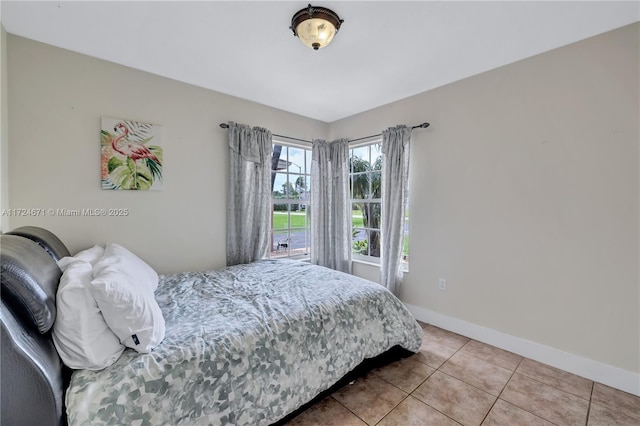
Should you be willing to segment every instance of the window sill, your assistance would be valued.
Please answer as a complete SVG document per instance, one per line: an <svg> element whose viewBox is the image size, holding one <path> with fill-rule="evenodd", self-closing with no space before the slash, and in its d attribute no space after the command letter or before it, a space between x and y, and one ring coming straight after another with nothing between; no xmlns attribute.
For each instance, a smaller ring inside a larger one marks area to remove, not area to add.
<svg viewBox="0 0 640 426"><path fill-rule="evenodd" d="M380 268L380 264L377 262L359 258L352 258L352 262L363 264Z"/></svg>
<svg viewBox="0 0 640 426"><path fill-rule="evenodd" d="M363 259L359 258L352 258L352 263L357 263L374 267L380 268L380 264L376 262ZM401 264L402 272L405 273L405 274L409 272L409 268L407 264L403 264L402 266Z"/></svg>

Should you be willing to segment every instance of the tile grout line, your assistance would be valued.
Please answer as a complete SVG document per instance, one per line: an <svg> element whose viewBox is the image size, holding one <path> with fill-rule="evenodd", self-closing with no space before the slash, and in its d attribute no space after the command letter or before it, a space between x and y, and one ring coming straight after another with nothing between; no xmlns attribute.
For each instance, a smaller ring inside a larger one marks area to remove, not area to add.
<svg viewBox="0 0 640 426"><path fill-rule="evenodd" d="M469 340L466 342L441 364L436 370L441 372L441 373L453 378L474 388L489 394L486 390L480 388L452 375L440 370L452 357L462 350L462 348L470 342L475 340L465 336L451 332L452 333L466 338ZM486 420L486 418L500 398L504 390L515 374L523 362L527 359L533 361L530 358L515 354L521 357L520 361L513 371L494 402L480 424ZM585 400L584 398L544 382L540 380L521 373L517 373L522 376L541 384L580 399ZM536 417L544 420L552 424L556 424L550 420L530 412L522 407L520 407L505 400L502 400ZM497 365L477 357L470 353L462 352L472 357L490 363L488 364ZM591 395L588 400L587 421L588 423L588 416L591 405ZM591 381L592 391L595 385L595 381ZM563 383L570 383L559 378L557 378ZM447 346L451 349L454 347ZM489 345L487 345L493 347L495 346Z"/></svg>
<svg viewBox="0 0 640 426"><path fill-rule="evenodd" d="M463 347L474 339L470 339L457 350L444 362L440 366L436 371L438 371L448 376L465 384L490 395L494 396L485 390L473 384L468 383L460 378L456 377L449 373L440 370L449 360L459 352L460 352ZM484 361L485 360L475 357L474 358ZM489 363L493 366L494 364Z"/></svg>
<svg viewBox="0 0 640 426"><path fill-rule="evenodd" d="M407 397L411 396L419 402L423 404L451 420L456 423L459 424L461 423L459 422L447 414L439 410L435 407L432 406L426 402L415 396L413 396L413 393L429 379L434 373L439 371L439 367L438 369L434 369L434 371L413 390ZM441 372L445 375L447 373Z"/></svg>
<svg viewBox="0 0 640 426"><path fill-rule="evenodd" d="M502 401L530 414L535 417L543 420L552 424L556 425L556 423L550 420L540 416L526 409L506 400L500 399L503 393L509 383L512 379L514 375L518 374L527 377L529 377L516 372L517 370L526 358L521 356L521 360L511 373L511 375L499 393L499 394L480 424L482 425L495 405L498 401ZM532 379L536 381L541 384L546 385L545 383Z"/></svg>
<svg viewBox="0 0 640 426"><path fill-rule="evenodd" d="M460 346L447 358L419 385L408 395L412 396L415 391L430 378L437 372L439 372L462 382L460 379L450 375L445 372L440 370L446 363L448 361L473 339L454 333L453 334L467 338L466 342ZM456 423L461 424L457 420L445 413L432 406L426 402L414 396L415 399ZM456 348L446 345L442 345L454 350ZM431 368L434 368L428 364L424 364ZM468 385L473 387L475 386L470 385L465 382L463 382ZM425 331L423 328L423 332Z"/></svg>
<svg viewBox="0 0 640 426"><path fill-rule="evenodd" d="M482 425L494 407L497 402L498 401L499 401L501 396L508 384L514 376L517 369L520 365L524 359L524 357L521 357L521 358L517 365L512 372L509 378L505 383L489 410L480 423L480 425ZM521 409L523 408L519 407L517 407Z"/></svg>
<svg viewBox="0 0 640 426"><path fill-rule="evenodd" d="M593 397L593 393L595 388L595 381L592 381L591 391L590 393L589 402L587 410L587 414L585 422L585 426L588 426L591 408L592 406Z"/></svg>
<svg viewBox="0 0 640 426"><path fill-rule="evenodd" d="M436 369L427 364L423 364L434 370L434 371L413 390L409 395L418 401L422 403L449 419L458 424L461 424L459 422L447 414L446 414L417 397L412 394L428 380L437 372L439 371L444 374L446 374L439 369L452 357L463 347L467 344L469 340L466 342L450 356L443 361ZM451 349L455 349L454 348L447 346Z"/></svg>
<svg viewBox="0 0 640 426"><path fill-rule="evenodd" d="M390 414L404 401L411 396L418 401L423 404L458 424L460 424L458 421L422 400L412 395L416 390L432 377L434 373L440 371L440 369L445 363L465 346L471 339L465 336L458 335L467 339L467 341L456 349L452 346L444 345L450 349L455 349L455 352L443 361L438 367L434 367L428 364L416 360L415 361L432 369L434 371L430 374L418 385L409 393L383 378L379 376L381 379L407 394L404 398L379 421L376 425L380 423L385 418ZM421 326L423 334L426 330ZM442 370L441 373L446 374Z"/></svg>
<svg viewBox="0 0 640 426"><path fill-rule="evenodd" d="M436 372L440 372L440 373L459 381L465 384L488 394L490 394L483 389L481 389L474 385L468 383L440 369L454 356L458 353L470 342L474 340L466 336L456 333L448 331L449 333L466 338L468 340L456 349L454 347L444 344L442 345L455 350L448 358L446 358L440 365L429 377L430 377ZM457 420L442 412L436 408L430 405L418 398L417 399L438 412L449 418L453 421L460 424ZM477 359L481 359L476 357L475 357ZM470 356L474 355L469 354Z"/></svg>
<svg viewBox="0 0 640 426"><path fill-rule="evenodd" d="M547 386L553 389L573 397L587 402L590 403L590 401L591 395L589 398L585 398L574 394L575 393L569 392L558 387L529 376L520 372L519 375L528 379L536 382L542 385ZM597 382L592 382L592 387L594 386L593 385Z"/></svg>
<svg viewBox="0 0 640 426"><path fill-rule="evenodd" d="M330 397L341 406L344 408L353 415L364 423L368 425L368 423L354 412L339 401L335 398L333 397L333 393ZM345 385L346 386L350 384Z"/></svg>
<svg viewBox="0 0 640 426"><path fill-rule="evenodd" d="M582 400L586 401L590 404L591 403L583 398L565 391L556 387L540 381L518 372L514 371L513 375L517 374L528 379L533 381L543 386L547 386L553 389L566 394ZM503 401L512 405L524 411L555 425L558 424L551 420L536 414L507 400L503 400Z"/></svg>
<svg viewBox="0 0 640 426"><path fill-rule="evenodd" d="M538 379L522 373L517 373L522 376L544 385L548 386L554 389L559 391L586 401L591 405L591 396L587 399L575 394L548 383L546 383ZM513 353L496 347L476 340L463 335L458 334L453 332L449 332L468 339L470 339L464 344L445 361L441 365L436 371L440 371L440 368L455 355L463 349L469 342L474 341L484 344L491 347L496 348L504 352ZM519 355L514 353L516 355L520 357L520 361L513 371L509 379L503 388L500 392L498 399L506 386L521 365L525 360L536 361L530 358ZM464 354L498 367L505 368L491 362L478 357L471 353L462 351ZM445 372L441 371L442 373L447 375L477 389L481 390L488 393L486 390L478 388L477 386L470 384L463 380ZM591 382L592 389L591 392L592 393L596 382L588 379L581 376L575 375L577 377L588 380ZM571 385L571 383L558 377L558 379L560 382ZM525 411L529 412L521 407L517 407ZM562 372L566 372L565 370L557 369ZM540 364L547 366L547 364L541 363ZM452 350L454 348L449 346ZM534 415L536 414L530 413Z"/></svg>
<svg viewBox="0 0 640 426"><path fill-rule="evenodd" d="M511 373L510 377L500 391L489 410L480 423L481 426L491 411L501 396L508 383L509 383L524 360L529 358L514 354L521 358L517 365ZM488 394L494 396L485 390L478 387L448 373L439 369L456 354L461 351L463 347L467 345L470 342L475 340L470 338L470 339L453 354L436 370L465 384ZM555 424L554 422L535 414L525 409L507 401L503 399L503 401L512 405L536 417L544 420L550 423ZM462 353L495 366L506 369L498 365L478 357L471 353L463 352ZM518 373L523 376L531 379L541 384L546 385L558 390L563 391L560 389L525 375ZM577 396L565 391L564 392L577 397ZM514 352L504 351L507 352L512 353ZM493 347L495 346L489 345L487 345Z"/></svg>
<svg viewBox="0 0 640 426"><path fill-rule="evenodd" d="M378 421L374 424L377 425L379 424L387 417L403 402L411 395L409 394L408 394L390 410Z"/></svg>
<svg viewBox="0 0 640 426"><path fill-rule="evenodd" d="M574 376L591 382L592 390L595 383L600 383L595 381L579 375L575 374L569 372L532 359L527 357L523 357L523 360L528 360L559 371L563 373L567 373ZM591 394L588 399L575 394L575 393L564 390L559 387L552 384L546 383L541 380L535 378L523 373L517 373L519 374L541 383L549 386L553 388L585 400L590 400ZM565 380L559 377L553 376L561 383L563 383L573 387L570 381Z"/></svg>
<svg viewBox="0 0 640 426"><path fill-rule="evenodd" d="M379 420L374 424L377 425L394 410L407 398L412 394L408 393L394 384L388 381L379 375L373 370L369 373L374 374L378 378L397 389L406 394L404 397ZM336 399L331 395L332 398L342 406L357 417L358 419L362 420L365 424L369 425L369 423ZM364 377L356 378L354 381L359 379ZM429 378L427 377L421 384ZM346 386L350 385L352 383L348 383ZM385 367L394 363L383 366ZM401 359L407 359L403 358Z"/></svg>
<svg viewBox="0 0 640 426"><path fill-rule="evenodd" d="M406 391L400 388L393 383L390 382L383 377L379 375L374 371L372 371L375 375L387 383L406 394L400 401L379 420L376 424L377 425L385 419L388 416L403 402L420 386L429 379L433 373L429 374L423 381L410 392L406 392ZM394 362L399 362L407 359L411 357L407 357ZM427 365L430 369L432 367ZM389 364L383 367L387 367ZM434 368L434 372L436 371Z"/></svg>
<svg viewBox="0 0 640 426"><path fill-rule="evenodd" d="M514 373L524 360L532 361L542 365L550 367L564 373L568 373L581 379L587 380L591 382L593 387L594 383L600 383L582 376L577 375L566 371L532 359L497 347L468 337L451 331L445 330L449 333L468 339L468 341L459 348L448 358L446 360L438 369L452 357L463 349L469 342L474 341L499 350L505 352L513 354L520 357L521 360L513 371ZM523 373L517 373L523 376L561 391L582 399L586 401L586 399L571 392L566 391L556 386L547 383ZM463 353L472 357L501 368L506 368L481 358L469 352L463 351ZM561 382L570 385L572 384L568 381L558 377L557 379ZM451 349L455 348L452 346L444 345ZM430 324L425 323L435 328L440 328Z"/></svg>

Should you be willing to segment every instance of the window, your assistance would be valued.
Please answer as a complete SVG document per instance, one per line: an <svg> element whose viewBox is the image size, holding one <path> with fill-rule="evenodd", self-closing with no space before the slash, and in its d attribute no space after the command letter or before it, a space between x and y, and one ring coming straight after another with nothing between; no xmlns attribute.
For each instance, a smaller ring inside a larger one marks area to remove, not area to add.
<svg viewBox="0 0 640 426"><path fill-rule="evenodd" d="M310 216L309 212L311 176L311 149L291 145L278 141L274 141L271 168L272 208L272 216L269 258L294 257L303 257L310 255Z"/></svg>
<svg viewBox="0 0 640 426"><path fill-rule="evenodd" d="M296 257L309 257L311 242L310 215L311 167L311 148L274 140L271 167L272 213L269 258ZM381 197L382 162L381 139L355 146L350 149L349 161L350 173L350 192L352 212L352 250L353 258L378 263L380 258ZM407 205L405 213L403 264L406 270L408 264L408 243L409 210Z"/></svg>
<svg viewBox="0 0 640 426"><path fill-rule="evenodd" d="M355 258L363 258L378 261L380 254L381 198L381 180L382 158L380 140L350 149L349 161L350 171L350 188L352 212L352 253Z"/></svg>
<svg viewBox="0 0 640 426"><path fill-rule="evenodd" d="M349 162L350 166L350 188L352 212L352 254L354 259L366 260L375 262L379 262L381 245L380 237L381 217L381 197L382 162L381 139L350 148ZM403 253L403 262L407 268L409 252L408 225L409 216L408 205L405 211L405 222L404 229L405 237Z"/></svg>

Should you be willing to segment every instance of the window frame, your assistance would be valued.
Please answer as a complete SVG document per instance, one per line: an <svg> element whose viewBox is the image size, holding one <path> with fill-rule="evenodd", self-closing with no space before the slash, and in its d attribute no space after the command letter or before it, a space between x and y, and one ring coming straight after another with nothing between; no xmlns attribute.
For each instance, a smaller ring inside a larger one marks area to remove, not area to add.
<svg viewBox="0 0 640 426"><path fill-rule="evenodd" d="M350 164L349 177L349 199L352 215L353 216L354 204L365 204L369 209L372 204L378 204L382 208L382 195L380 191L380 198L353 198L353 192L354 176L371 175L375 173L381 173L381 166L379 170L372 169L364 172L354 172L352 169L352 158L355 150L359 148L375 145L381 146L382 142L381 137L376 137L349 144L349 160ZM351 232L353 236L355 230L360 230L366 232L367 246L367 250L369 254L361 254L354 252L354 239L351 240L352 256L352 260L376 265L380 266L380 256L370 256L369 240L371 231L377 232L381 239L381 228L366 226L354 228L353 223L353 217L351 223ZM367 162L371 165L376 164L371 157L371 147L368 151L369 158ZM369 187L368 191L370 195L373 192L371 187L372 181L368 178Z"/></svg>
<svg viewBox="0 0 640 426"><path fill-rule="evenodd" d="M307 260L311 257L311 220L309 208L311 204L310 194L311 178L311 145L294 142L281 138L273 138L272 146L280 145L287 156L279 156L279 162L284 161L288 166L284 169L271 169L271 174L275 173L274 186L271 191L271 223L269 235L269 249L265 257L267 259L280 259ZM275 184L278 174L284 174L287 182L291 184L290 176L302 176L305 180L304 198L275 198L274 193L276 189ZM291 227L291 205L304 205L305 217L305 227ZM286 205L288 214L286 227L274 229L274 214L276 205ZM303 232L306 246L303 253L293 252L291 241L292 232ZM303 150L304 161L302 165L290 161L289 148ZM276 235L283 233L287 236L283 239L278 239ZM299 170L289 170L292 165L296 166ZM280 247L280 242L284 242L287 247ZM285 249L285 254L279 251Z"/></svg>
<svg viewBox="0 0 640 426"><path fill-rule="evenodd" d="M351 169L351 159L353 154L353 150L364 146L379 145L380 156L381 154L382 137L376 136L349 145L349 156L350 166L349 175L350 195L349 199L352 213L354 210L354 203L363 203L362 199L357 199L353 198L353 180L354 175L379 172L381 173L380 180L383 180L382 171L382 164L379 170L372 170L365 172L354 172ZM406 254L403 248L403 257L401 260L401 267L404 272L408 272L410 252L408 245L409 237L409 223L410 219L407 213L409 206L408 199L405 208L405 218L403 228L404 238L407 245ZM352 260L355 261L380 266L380 257L355 253L354 254L353 245L354 240L352 238ZM382 209L382 189L380 189L380 198L374 198L366 199L365 203L369 205L373 203L379 203ZM382 239L382 232L381 228L365 227L360 228L354 228L366 231L377 231ZM369 148L369 164L372 165L371 150ZM351 221L351 232L354 233L353 218ZM382 221L380 217L380 226ZM369 181L370 186L372 181ZM382 217L382 210L380 214Z"/></svg>

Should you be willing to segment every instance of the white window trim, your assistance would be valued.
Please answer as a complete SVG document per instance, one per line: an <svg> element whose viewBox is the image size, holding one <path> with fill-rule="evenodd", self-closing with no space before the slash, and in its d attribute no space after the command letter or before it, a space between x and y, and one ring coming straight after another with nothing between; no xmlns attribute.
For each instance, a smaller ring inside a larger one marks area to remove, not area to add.
<svg viewBox="0 0 640 426"><path fill-rule="evenodd" d="M380 258L361 254L356 254L352 252L352 261L379 267L380 265ZM349 149L359 148L359 147L377 144L382 145L382 138L379 136L373 136L373 137L365 139L349 144ZM401 260L401 267L403 272L405 273L409 272L409 261L405 262ZM377 199L367 199L366 202L382 202L381 198ZM358 203L358 199L351 198L350 203L352 206L354 202ZM381 235L381 229L373 228L362 228L365 229L370 229L377 230ZM353 175L350 170L350 177ZM353 231L353 220L352 223L352 233ZM365 172L357 172L360 173L367 173Z"/></svg>
<svg viewBox="0 0 640 426"><path fill-rule="evenodd" d="M272 139L272 145L278 145L311 151L312 144L307 142L293 140L283 137ZM307 252L308 253L296 254L291 254L290 252L285 256L272 257L272 247L268 250L266 258L269 259L287 259L303 261L310 261L311 253L311 243ZM287 198L284 199L274 198L272 192L271 203L272 207L277 204L286 204L290 206L293 204L304 204L308 206L311 205L311 200L302 200ZM306 176L311 181L311 166L309 163L307 173L294 173L287 171L284 173L291 174ZM291 223L289 222L287 228L277 230L280 231L286 231L288 236L291 232ZM310 222L309 227L301 228L297 227L292 229L300 231L310 231ZM270 237L274 237L274 229L270 229Z"/></svg>
<svg viewBox="0 0 640 426"><path fill-rule="evenodd" d="M354 262L380 267L380 258L358 254L352 254L352 262ZM409 262L401 261L400 265L403 272L408 274L409 270Z"/></svg>
<svg viewBox="0 0 640 426"><path fill-rule="evenodd" d="M380 258L372 256L353 253L353 240L352 242L352 261L355 261L367 264L379 266L380 264ZM373 136L373 137L365 139L349 144L349 150L355 149L360 147L372 145L382 145L382 138L379 136ZM368 199L358 199L350 198L349 201L350 202L352 211L353 211L353 202L357 203L361 200L360 202L372 203L382 203L382 198ZM378 231L381 236L381 229L375 228L369 228L363 227L362 229ZM357 172L356 174L364 174L371 173L373 172ZM351 222L351 231L353 234L353 219ZM349 172L350 179L355 173Z"/></svg>

